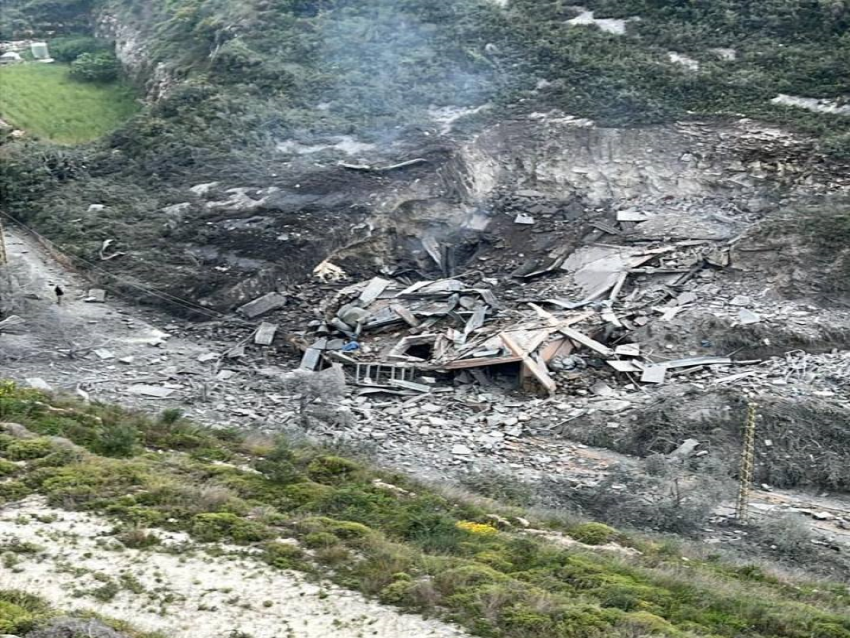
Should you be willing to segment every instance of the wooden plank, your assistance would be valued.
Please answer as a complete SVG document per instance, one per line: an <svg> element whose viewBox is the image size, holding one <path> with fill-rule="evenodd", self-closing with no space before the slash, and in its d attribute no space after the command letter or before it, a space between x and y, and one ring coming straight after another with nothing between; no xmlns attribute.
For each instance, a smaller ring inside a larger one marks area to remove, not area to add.
<svg viewBox="0 0 850 638"><path fill-rule="evenodd" d="M574 341L597 352L602 355L608 357L614 356L614 351L606 346L583 334L569 327L563 326L557 330Z"/></svg>
<svg viewBox="0 0 850 638"><path fill-rule="evenodd" d="M733 363L731 359L727 357L705 356L703 357L696 357L669 361L659 364L669 369L695 366L710 365L730 365Z"/></svg>
<svg viewBox="0 0 850 638"><path fill-rule="evenodd" d="M268 322L262 322L255 333L254 339L254 343L258 345L263 345L267 346L272 344L279 326Z"/></svg>
<svg viewBox="0 0 850 638"><path fill-rule="evenodd" d="M559 338L545 344L543 348L540 352L541 359L548 364L553 358L567 356L573 351L573 345L567 338Z"/></svg>
<svg viewBox="0 0 850 638"><path fill-rule="evenodd" d="M501 357L484 357L456 360L450 362L440 367L449 370L455 370L487 366L498 365L521 362L523 358L516 356L505 356Z"/></svg>
<svg viewBox="0 0 850 638"><path fill-rule="evenodd" d="M533 375L549 394L553 395L557 387L555 381L550 377L546 368L545 363L540 363L531 358L531 356L520 347L508 333L503 333L499 336L505 345L515 356L520 357L526 370Z"/></svg>

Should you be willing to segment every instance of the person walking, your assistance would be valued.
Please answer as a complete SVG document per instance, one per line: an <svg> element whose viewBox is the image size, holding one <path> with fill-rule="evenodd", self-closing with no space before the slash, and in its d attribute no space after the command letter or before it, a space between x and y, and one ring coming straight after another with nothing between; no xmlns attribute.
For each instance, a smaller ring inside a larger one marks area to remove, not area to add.
<svg viewBox="0 0 850 638"><path fill-rule="evenodd" d="M54 290L56 297L56 301L57 305L61 306L62 299L64 295L64 291L60 285L56 285L55 289Z"/></svg>

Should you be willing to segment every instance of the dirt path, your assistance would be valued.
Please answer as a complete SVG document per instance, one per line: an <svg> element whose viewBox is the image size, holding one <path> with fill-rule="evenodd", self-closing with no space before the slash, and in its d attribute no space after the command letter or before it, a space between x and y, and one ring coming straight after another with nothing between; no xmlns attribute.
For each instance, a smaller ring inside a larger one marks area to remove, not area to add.
<svg viewBox="0 0 850 638"><path fill-rule="evenodd" d="M52 388L156 411L184 403L203 381L214 378L214 366L198 361L224 345L212 342L202 345L170 336L168 320L116 299L108 298L105 303L86 302L90 287L84 279L63 269L31 238L19 232L7 230L7 247L12 291L8 302L11 312L24 318L26 323L20 331L3 334L0 349L4 374L20 380L40 379ZM171 393L173 400L167 401L139 393L144 385L153 385ZM54 289L58 284L66 293L57 305Z"/></svg>

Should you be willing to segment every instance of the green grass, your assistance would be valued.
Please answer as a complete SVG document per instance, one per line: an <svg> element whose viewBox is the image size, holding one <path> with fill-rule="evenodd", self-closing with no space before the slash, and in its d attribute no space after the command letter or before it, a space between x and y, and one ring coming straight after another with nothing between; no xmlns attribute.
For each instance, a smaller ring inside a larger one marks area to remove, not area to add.
<svg viewBox="0 0 850 638"><path fill-rule="evenodd" d="M77 144L93 141L114 130L140 108L131 88L123 84L91 84L74 81L69 76L69 67L65 65L28 63L0 68L0 117L31 135L65 145Z"/></svg>
<svg viewBox="0 0 850 638"><path fill-rule="evenodd" d="M83 405L74 399L48 396L0 382L0 422L18 422L37 435L23 450L24 461L0 485L0 503L39 492L55 506L98 512L115 518L129 531L150 527L189 532L198 542L226 541L252 547L273 567L307 571L412 611L456 621L482 638L626 638L651 635L672 638L850 638L849 597L845 586L777 579L754 566L741 567L695 556L684 562L678 550L598 525L564 526L492 503L447 496L400 475L383 472L310 445L199 427L172 413L157 420L102 404ZM636 557L555 546L504 522L519 514L532 520L531 524L595 542L611 540L640 549ZM0 433L0 458L21 458L21 440ZM61 445L48 436L64 436L82 448ZM297 538L301 547L280 543L279 538Z"/></svg>

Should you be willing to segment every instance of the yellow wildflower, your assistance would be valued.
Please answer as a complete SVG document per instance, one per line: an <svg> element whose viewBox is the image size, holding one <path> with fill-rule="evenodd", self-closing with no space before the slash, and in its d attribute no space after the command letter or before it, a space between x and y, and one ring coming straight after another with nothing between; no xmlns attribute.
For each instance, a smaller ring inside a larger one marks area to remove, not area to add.
<svg viewBox="0 0 850 638"><path fill-rule="evenodd" d="M456 527L469 533L476 535L486 536L495 534L499 531L494 527L488 524L477 523L469 521L457 521Z"/></svg>

